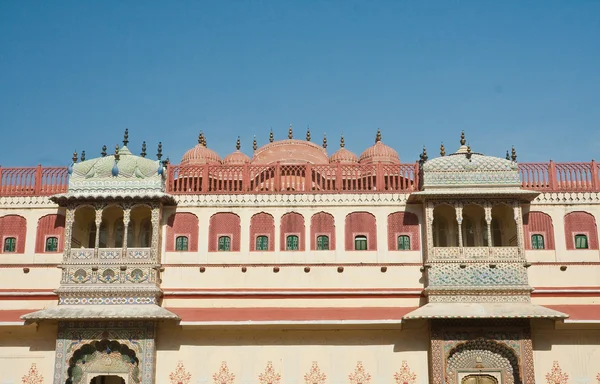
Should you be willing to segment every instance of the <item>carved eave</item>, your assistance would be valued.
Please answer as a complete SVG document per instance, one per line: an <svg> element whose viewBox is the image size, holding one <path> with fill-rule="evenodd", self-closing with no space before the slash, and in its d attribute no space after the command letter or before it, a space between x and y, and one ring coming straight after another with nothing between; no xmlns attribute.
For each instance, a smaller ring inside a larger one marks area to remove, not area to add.
<svg viewBox="0 0 600 384"><path fill-rule="evenodd" d="M511 319L523 318L530 319L545 319L564 320L569 315L545 307L529 303L429 303L403 316L403 320L432 319L492 319L496 318Z"/></svg>
<svg viewBox="0 0 600 384"><path fill-rule="evenodd" d="M151 201L156 202L160 202L165 205L175 205L177 204L173 196L164 192L144 191L137 192L135 191L104 191L106 192L68 193L54 195L50 197L50 200L60 206L66 206L71 203L100 201L103 202L126 202L143 201L147 202Z"/></svg>
<svg viewBox="0 0 600 384"><path fill-rule="evenodd" d="M28 323L45 321L84 320L108 319L113 320L171 320L180 321L180 317L164 308L154 304L140 304L138 305L60 305L56 307L41 310L28 314L22 316L21 319Z"/></svg>
<svg viewBox="0 0 600 384"><path fill-rule="evenodd" d="M540 192L522 189L508 188L504 189L500 188L449 188L445 189L437 189L427 190L411 193L408 199L408 203L417 203L429 200L467 199L513 199L525 203L529 203L539 196Z"/></svg>

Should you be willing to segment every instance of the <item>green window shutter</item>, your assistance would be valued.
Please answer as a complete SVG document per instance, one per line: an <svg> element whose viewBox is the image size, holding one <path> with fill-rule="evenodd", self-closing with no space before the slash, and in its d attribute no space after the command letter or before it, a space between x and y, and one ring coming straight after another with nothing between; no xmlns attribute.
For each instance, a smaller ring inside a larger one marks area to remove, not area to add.
<svg viewBox="0 0 600 384"><path fill-rule="evenodd" d="M185 236L180 236L176 238L176 251L188 251L188 238Z"/></svg>
<svg viewBox="0 0 600 384"><path fill-rule="evenodd" d="M46 240L45 248L45 252L56 252L58 249L58 238L56 237L48 237Z"/></svg>
<svg viewBox="0 0 600 384"><path fill-rule="evenodd" d="M532 249L545 249L544 239L542 235L540 234L535 234L531 236Z"/></svg>
<svg viewBox="0 0 600 384"><path fill-rule="evenodd" d="M329 237L324 235L322 235L317 237L317 250L329 250Z"/></svg>
<svg viewBox="0 0 600 384"><path fill-rule="evenodd" d="M575 248L578 249L588 249L588 240L587 236L582 234L579 234L575 236Z"/></svg>
<svg viewBox="0 0 600 384"><path fill-rule="evenodd" d="M367 238L364 236L356 236L355 239L355 250L367 250Z"/></svg>
<svg viewBox="0 0 600 384"><path fill-rule="evenodd" d="M228 236L220 236L218 240L218 250L221 251L230 251L231 249L231 238Z"/></svg>
<svg viewBox="0 0 600 384"><path fill-rule="evenodd" d="M268 251L268 237L266 236L258 236L256 239L256 248L254 248L258 251Z"/></svg>
<svg viewBox="0 0 600 384"><path fill-rule="evenodd" d="M286 250L290 250L294 251L299 249L299 240L298 236L294 235L288 235L286 239Z"/></svg>
<svg viewBox="0 0 600 384"><path fill-rule="evenodd" d="M410 237L406 235L402 235L398 236L398 250L410 250Z"/></svg>
<svg viewBox="0 0 600 384"><path fill-rule="evenodd" d="M12 237L9 237L5 239L4 244L4 252L16 252L16 238Z"/></svg>

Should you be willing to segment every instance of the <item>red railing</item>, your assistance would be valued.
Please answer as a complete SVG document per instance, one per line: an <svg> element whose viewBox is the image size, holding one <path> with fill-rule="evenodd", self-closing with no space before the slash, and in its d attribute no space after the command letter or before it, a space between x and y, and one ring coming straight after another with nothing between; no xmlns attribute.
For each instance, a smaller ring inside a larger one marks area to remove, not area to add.
<svg viewBox="0 0 600 384"><path fill-rule="evenodd" d="M29 196L33 195L44 196L66 192L68 185L68 173L66 167L44 167L39 166L35 167L4 168L0 166L0 196Z"/></svg>
<svg viewBox="0 0 600 384"><path fill-rule="evenodd" d="M409 192L418 190L418 164L385 165L381 164L371 165L352 165L330 164L322 165L300 164L276 164L266 165L252 165L248 164L236 166L215 165L189 166L169 165L167 189L169 193L177 194L262 193L342 193L383 192Z"/></svg>
<svg viewBox="0 0 600 384"><path fill-rule="evenodd" d="M386 165L388 164L356 165L331 164L319 165L304 164L300 165L275 163L268 165L247 164L234 166L224 165L185 166L168 165L167 192L174 194L232 194L255 193L336 193L413 192L419 189L419 173L418 164ZM556 163L551 161L547 163L519 163L519 170L522 188L545 192L600 192L600 164L594 161L585 163ZM67 192L68 184L67 167L38 167L0 168L0 196L44 196Z"/></svg>

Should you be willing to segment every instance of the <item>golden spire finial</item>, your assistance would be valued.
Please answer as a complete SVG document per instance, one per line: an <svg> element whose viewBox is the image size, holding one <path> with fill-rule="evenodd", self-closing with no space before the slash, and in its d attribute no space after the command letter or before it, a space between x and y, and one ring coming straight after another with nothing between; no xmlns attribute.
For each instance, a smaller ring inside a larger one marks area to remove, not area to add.
<svg viewBox="0 0 600 384"><path fill-rule="evenodd" d="M274 141L274 137L273 130L271 129L269 137L269 142L273 143L272 142Z"/></svg>
<svg viewBox="0 0 600 384"><path fill-rule="evenodd" d="M256 136L254 136L253 143L253 150L256 151L257 149L257 145Z"/></svg>
<svg viewBox="0 0 600 384"><path fill-rule="evenodd" d="M505 159L508 160L512 159L511 158L509 153L509 149L508 151L507 149Z"/></svg>
<svg viewBox="0 0 600 384"><path fill-rule="evenodd" d="M123 146L127 146L128 142L129 142L128 137L129 137L128 132L128 128L126 128L124 133Z"/></svg>
<svg viewBox="0 0 600 384"><path fill-rule="evenodd" d="M440 150L440 154L442 157L446 155L446 153L445 148L443 143L441 143Z"/></svg>
<svg viewBox="0 0 600 384"><path fill-rule="evenodd" d="M74 151L72 159L73 163L76 163L78 159L78 156L77 151Z"/></svg>
<svg viewBox="0 0 600 384"><path fill-rule="evenodd" d="M378 143L376 142L381 142L382 139L380 129L378 128L376 136L376 138L375 142Z"/></svg>
<svg viewBox="0 0 600 384"><path fill-rule="evenodd" d="M327 142L326 133L324 133L323 141L322 145L324 149L325 148L326 150L327 146Z"/></svg>
<svg viewBox="0 0 600 384"><path fill-rule="evenodd" d="M464 129L461 133L461 137L460 142L461 146L464 146L466 143Z"/></svg>
<svg viewBox="0 0 600 384"><path fill-rule="evenodd" d="M115 160L119 160L120 159L119 150L119 146L117 143L115 146L115 152L114 156Z"/></svg>
<svg viewBox="0 0 600 384"><path fill-rule="evenodd" d="M200 131L198 138L198 143L202 145L204 145L204 135L202 131Z"/></svg>
<svg viewBox="0 0 600 384"><path fill-rule="evenodd" d="M306 140L307 141L309 141L310 143L311 139L310 127L307 127Z"/></svg>
<svg viewBox="0 0 600 384"><path fill-rule="evenodd" d="M288 139L293 139L293 133L292 124L290 124L288 131Z"/></svg>
<svg viewBox="0 0 600 384"><path fill-rule="evenodd" d="M340 143L340 147L343 148L345 147L345 143L343 133L341 136Z"/></svg>
<svg viewBox="0 0 600 384"><path fill-rule="evenodd" d="M513 162L516 162L517 158L517 154L514 146L512 146L511 154L511 158Z"/></svg>
<svg viewBox="0 0 600 384"><path fill-rule="evenodd" d="M239 151L241 147L241 143L239 135L237 138L236 145L236 150L238 150Z"/></svg>

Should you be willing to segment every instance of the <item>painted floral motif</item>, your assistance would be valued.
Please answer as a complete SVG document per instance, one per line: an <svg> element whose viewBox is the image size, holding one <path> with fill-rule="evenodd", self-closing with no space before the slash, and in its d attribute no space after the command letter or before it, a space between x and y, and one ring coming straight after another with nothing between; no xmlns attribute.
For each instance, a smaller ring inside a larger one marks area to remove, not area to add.
<svg viewBox="0 0 600 384"><path fill-rule="evenodd" d="M355 369L353 373L349 375L349 383L352 384L369 384L371 380L371 375L366 372L361 361L358 361Z"/></svg>
<svg viewBox="0 0 600 384"><path fill-rule="evenodd" d="M22 383L25 384L43 384L43 376L38 372L37 367L35 363L33 363L27 374L22 377Z"/></svg>
<svg viewBox="0 0 600 384"><path fill-rule="evenodd" d="M275 372L271 361L269 361L266 368L265 369L264 373L259 374L258 380L259 379L259 384L279 384L281 380L281 376L280 374Z"/></svg>
<svg viewBox="0 0 600 384"><path fill-rule="evenodd" d="M185 370L184 366L182 361L179 361L176 370L169 375L170 383L171 384L189 384L191 379L191 374Z"/></svg>
<svg viewBox="0 0 600 384"><path fill-rule="evenodd" d="M402 364L399 372L394 373L394 377L396 384L415 384L417 376L414 372L411 372L409 367L406 361L402 361Z"/></svg>
<svg viewBox="0 0 600 384"><path fill-rule="evenodd" d="M598 384L600 384L600 373L598 373L596 377Z"/></svg>
<svg viewBox="0 0 600 384"><path fill-rule="evenodd" d="M313 362L309 372L304 375L305 384L325 384L326 380L326 374L322 372L321 371L319 367L317 361Z"/></svg>
<svg viewBox="0 0 600 384"><path fill-rule="evenodd" d="M232 384L234 383L235 375L229 371L227 364L225 361L223 361L220 368L218 372L214 374L213 375L214 384Z"/></svg>
<svg viewBox="0 0 600 384"><path fill-rule="evenodd" d="M567 384L568 380L568 374L562 372L562 370L559 365L558 361L554 361L553 366L550 372L545 375L547 384Z"/></svg>

